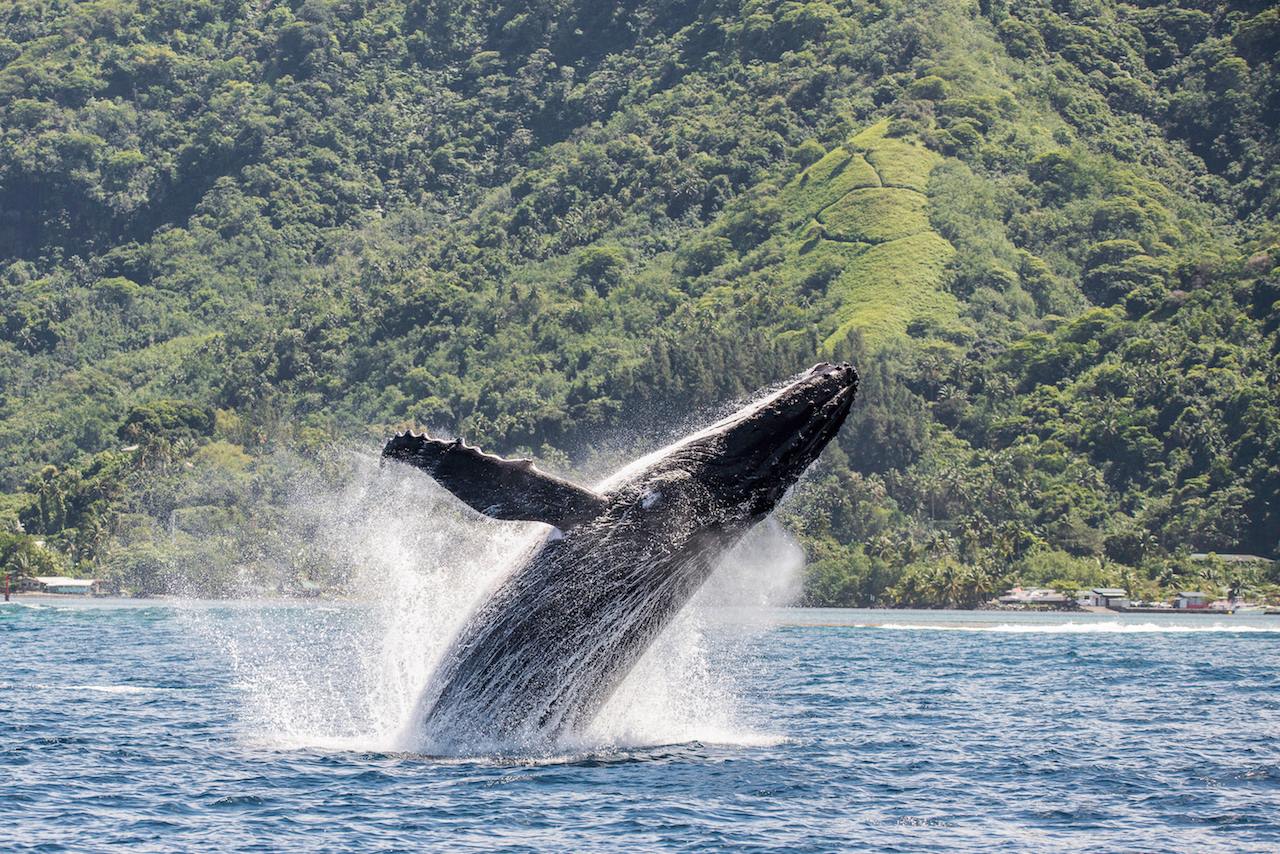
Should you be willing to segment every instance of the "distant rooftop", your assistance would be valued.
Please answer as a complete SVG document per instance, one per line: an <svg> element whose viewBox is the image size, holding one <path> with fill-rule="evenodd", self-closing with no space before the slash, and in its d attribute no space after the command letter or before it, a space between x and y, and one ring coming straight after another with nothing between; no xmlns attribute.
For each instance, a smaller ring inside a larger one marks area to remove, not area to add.
<svg viewBox="0 0 1280 854"><path fill-rule="evenodd" d="M1069 599L1056 590L1049 588L1026 588L1016 587L1009 590L999 598L1000 602L1008 604L1019 603L1037 603L1048 604L1065 603Z"/></svg>
<svg viewBox="0 0 1280 854"><path fill-rule="evenodd" d="M1093 588L1092 592L1098 595L1110 597L1122 597L1128 595L1126 590L1115 588Z"/></svg>
<svg viewBox="0 0 1280 854"><path fill-rule="evenodd" d="M90 587L95 583L95 579L79 579L62 576L37 576L32 579L45 586L72 587Z"/></svg>
<svg viewBox="0 0 1280 854"><path fill-rule="evenodd" d="M1215 557L1225 562L1233 562L1248 563L1252 562L1269 563L1273 562L1273 559L1255 555L1243 554L1199 553L1192 553L1189 558L1196 561L1205 561Z"/></svg>

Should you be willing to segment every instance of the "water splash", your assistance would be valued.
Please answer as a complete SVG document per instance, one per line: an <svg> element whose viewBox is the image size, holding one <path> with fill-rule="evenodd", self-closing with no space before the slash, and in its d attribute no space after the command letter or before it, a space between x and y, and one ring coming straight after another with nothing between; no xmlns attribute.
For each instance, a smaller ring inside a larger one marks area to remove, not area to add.
<svg viewBox="0 0 1280 854"><path fill-rule="evenodd" d="M709 424L705 418L695 415L680 424L671 434L673 438L666 444L623 463L595 483L594 488L599 491L606 491L617 486L679 448L693 443L716 431L747 420L777 398L807 372L803 371L758 390L752 394L727 403L708 411L712 416Z"/></svg>
<svg viewBox="0 0 1280 854"><path fill-rule="evenodd" d="M276 746L403 752L431 750L421 742L415 713L433 672L470 615L529 549L536 547L546 530L543 525L492 522L465 511L430 479L401 467L380 468L371 456L355 454L346 459L347 473L337 488L301 487L290 501L301 522L317 532L311 548L335 564L350 567L347 600L321 604L282 602L266 608L193 609L188 616L222 650L234 671L243 711L241 722L246 738ZM785 604L796 592L802 552L777 523L768 521L727 554L717 572L644 657L589 728L558 748L585 753L691 741L753 743L773 738L758 731L736 697L734 676L743 643L723 643L728 636L740 640L770 625L761 606ZM727 606L735 606L733 621L716 618Z"/></svg>
<svg viewBox="0 0 1280 854"><path fill-rule="evenodd" d="M764 730L737 694L743 642L774 625L767 609L793 601L798 592L804 552L776 520L770 519L751 532L725 555L710 579L662 636L654 643L585 733L586 744L622 747L698 741L706 743L774 744L779 737Z"/></svg>

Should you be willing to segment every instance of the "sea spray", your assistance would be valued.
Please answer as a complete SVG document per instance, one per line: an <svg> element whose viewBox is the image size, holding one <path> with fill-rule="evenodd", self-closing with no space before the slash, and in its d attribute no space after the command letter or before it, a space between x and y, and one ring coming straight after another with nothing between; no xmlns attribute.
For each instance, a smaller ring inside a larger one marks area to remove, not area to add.
<svg viewBox="0 0 1280 854"><path fill-rule="evenodd" d="M714 574L634 668L582 737L584 745L624 747L688 742L752 744L777 740L766 721L759 720L743 703L737 690L748 662L742 652L750 638L774 625L768 608L790 604L798 593L804 552L776 520L770 519L753 530L722 558Z"/></svg>
<svg viewBox="0 0 1280 854"><path fill-rule="evenodd" d="M381 468L371 455L346 454L341 477L322 482L312 477L298 477L286 500L297 527L310 533L305 545L281 538L280 543L328 565L345 568L341 586L345 594L329 605L284 602L270 608L228 609L221 620L201 619L201 625L234 667L243 697L242 723L247 736L275 742L382 750L413 749L405 740L406 723L442 653L481 597L537 535L534 525L493 523L463 515L443 491L398 468ZM296 554L276 556L281 565L297 560Z"/></svg>
<svg viewBox="0 0 1280 854"><path fill-rule="evenodd" d="M308 534L306 550L310 557L345 569L345 597L326 604L281 603L270 608L226 608L215 620L204 610L190 614L232 665L243 700L241 723L247 738L277 745L387 751L434 752L440 747L421 742L416 713L435 669L469 616L520 558L546 534L542 525L488 521L466 511L429 479L400 467L381 467L367 454L347 453L342 462L343 476L325 484L310 478L289 492L290 513ZM563 748L586 751L689 741L756 742L763 737L734 692L743 638L767 625L760 606L784 604L794 596L802 560L801 551L776 522L762 524L723 558L718 571L642 659L586 732L574 736Z"/></svg>

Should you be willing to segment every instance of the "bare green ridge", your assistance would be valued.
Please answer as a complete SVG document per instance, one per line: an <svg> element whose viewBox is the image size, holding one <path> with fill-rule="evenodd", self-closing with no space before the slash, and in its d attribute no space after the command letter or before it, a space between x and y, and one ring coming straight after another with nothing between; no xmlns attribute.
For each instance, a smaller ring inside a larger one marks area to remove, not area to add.
<svg viewBox="0 0 1280 854"><path fill-rule="evenodd" d="M854 189L880 187L879 175L861 153L842 146L836 146L821 159L804 170L786 187L783 195L793 213L803 211L812 215L815 206L820 209L834 203Z"/></svg>
<svg viewBox="0 0 1280 854"><path fill-rule="evenodd" d="M955 297L943 288L947 264L954 254L954 247L939 235L931 231L870 247L857 256L830 287L836 303L835 318L837 325L823 343L829 352L855 330L871 343L882 343L904 333L913 322L924 320L942 321L953 320L958 316L959 305Z"/></svg>
<svg viewBox="0 0 1280 854"><path fill-rule="evenodd" d="M884 243L924 232L930 229L926 208L927 200L921 192L900 188L884 187L862 189L850 193L820 212L817 218L827 239L867 243Z"/></svg>
<svg viewBox="0 0 1280 854"><path fill-rule="evenodd" d="M883 120L863 128L806 169L784 187L781 195L785 209L791 214L791 230L781 245L780 275L802 291L822 289L825 312L819 327L824 349L829 354L854 332L873 347L887 344L917 322L943 329L958 322L959 302L946 290L948 262L955 252L951 244L930 226L926 194L930 173L945 159L914 141L888 135L889 121Z"/></svg>

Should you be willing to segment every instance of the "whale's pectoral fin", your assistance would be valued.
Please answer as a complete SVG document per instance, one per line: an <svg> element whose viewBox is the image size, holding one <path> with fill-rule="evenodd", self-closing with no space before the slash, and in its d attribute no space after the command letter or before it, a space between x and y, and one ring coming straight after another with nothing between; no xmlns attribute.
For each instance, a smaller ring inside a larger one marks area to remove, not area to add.
<svg viewBox="0 0 1280 854"><path fill-rule="evenodd" d="M564 530L600 515L605 505L603 498L595 492L538 470L530 460L508 460L484 453L460 440L447 441L409 432L392 437L385 445L381 456L402 461L426 471L439 483L475 510L496 519L540 521Z"/></svg>

